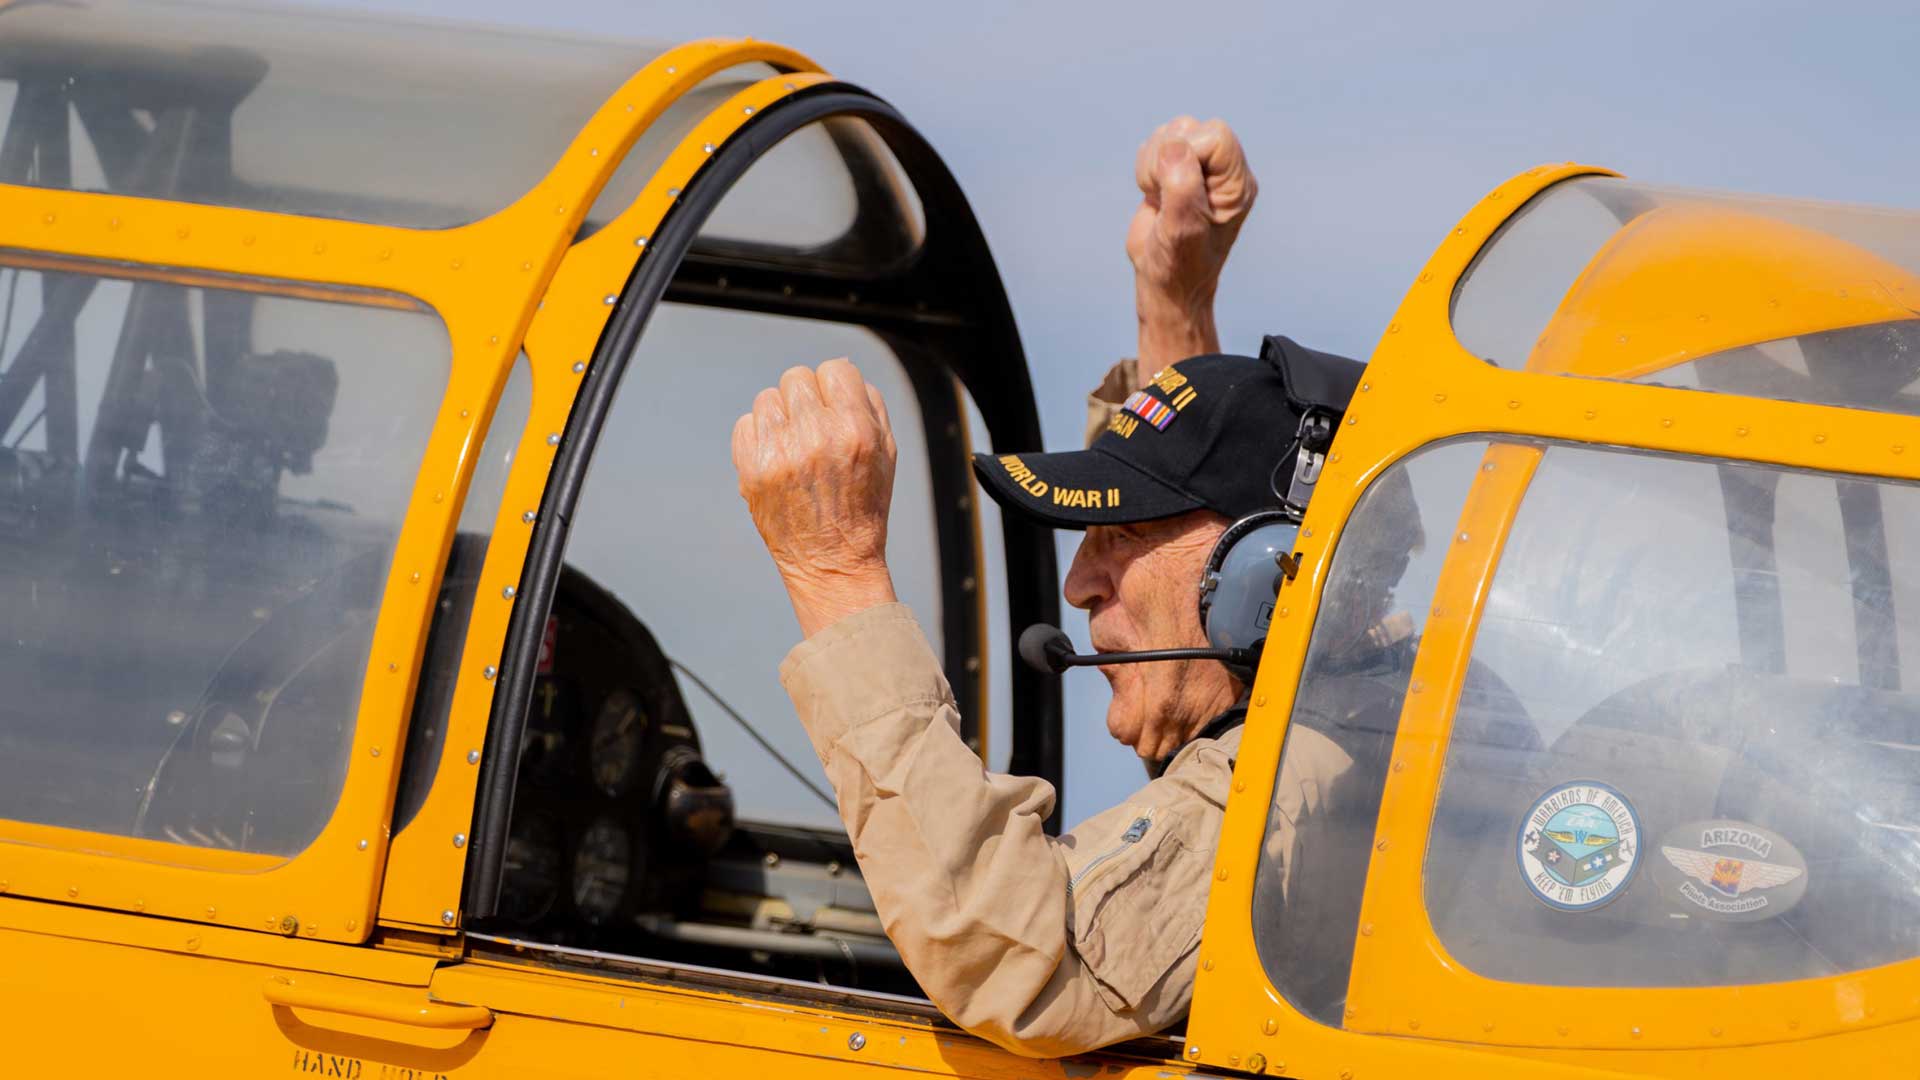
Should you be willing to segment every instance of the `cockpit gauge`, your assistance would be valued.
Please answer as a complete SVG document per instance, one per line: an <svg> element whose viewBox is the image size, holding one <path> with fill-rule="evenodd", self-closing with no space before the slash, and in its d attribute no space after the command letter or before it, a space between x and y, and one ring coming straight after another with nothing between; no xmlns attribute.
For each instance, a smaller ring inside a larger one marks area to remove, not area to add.
<svg viewBox="0 0 1920 1080"><path fill-rule="evenodd" d="M617 689L606 698L594 719L590 739L590 771L595 785L608 797L619 797L631 787L638 769L643 741L652 720L645 706L632 690Z"/></svg>
<svg viewBox="0 0 1920 1080"><path fill-rule="evenodd" d="M575 847L571 884L575 907L583 919L595 925L605 923L617 913L626 894L632 874L633 849L628 831L613 819L603 817L596 820L581 834Z"/></svg>
<svg viewBox="0 0 1920 1080"><path fill-rule="evenodd" d="M564 863L559 826L547 815L535 813L523 816L518 814L511 828L503 861L503 876L498 914L502 919L521 924L537 921L549 912L558 896L562 882Z"/></svg>

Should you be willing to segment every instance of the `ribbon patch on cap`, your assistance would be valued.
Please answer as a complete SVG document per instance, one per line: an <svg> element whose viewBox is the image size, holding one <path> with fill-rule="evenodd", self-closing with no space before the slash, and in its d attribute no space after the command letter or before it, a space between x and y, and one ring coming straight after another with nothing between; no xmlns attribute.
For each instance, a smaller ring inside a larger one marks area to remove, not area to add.
<svg viewBox="0 0 1920 1080"><path fill-rule="evenodd" d="M1158 430L1165 431L1177 414L1176 410L1166 402L1150 394L1143 389L1130 395L1122 405L1123 410L1134 414Z"/></svg>

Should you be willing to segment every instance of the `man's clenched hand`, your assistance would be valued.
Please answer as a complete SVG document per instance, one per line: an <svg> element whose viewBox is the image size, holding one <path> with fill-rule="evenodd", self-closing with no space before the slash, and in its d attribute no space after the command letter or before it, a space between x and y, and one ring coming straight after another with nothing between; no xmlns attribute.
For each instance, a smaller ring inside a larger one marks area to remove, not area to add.
<svg viewBox="0 0 1920 1080"><path fill-rule="evenodd" d="M1136 158L1136 179L1144 197L1129 226L1126 248L1136 272L1136 302L1140 325L1140 362L1145 376L1178 359L1219 350L1213 315L1214 298L1222 268L1257 194L1257 185L1236 135L1219 119L1202 122L1183 115L1161 126L1143 143Z"/></svg>
<svg viewBox="0 0 1920 1080"><path fill-rule="evenodd" d="M784 582L804 635L809 636L841 618L896 599L885 558L888 518L896 461L896 447L884 401L847 359L826 361L817 371L797 366L783 373L778 386L758 393L751 412L738 419L731 438L740 492Z"/></svg>

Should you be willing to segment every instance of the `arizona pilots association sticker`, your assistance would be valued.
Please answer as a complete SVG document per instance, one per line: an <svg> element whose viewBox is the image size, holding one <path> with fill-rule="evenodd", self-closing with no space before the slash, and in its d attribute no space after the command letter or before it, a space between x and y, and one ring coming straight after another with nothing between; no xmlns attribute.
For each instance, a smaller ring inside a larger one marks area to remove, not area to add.
<svg viewBox="0 0 1920 1080"><path fill-rule="evenodd" d="M1626 797L1604 783L1581 781L1558 786L1538 797L1523 819L1517 841L1518 861L1528 887L1541 902L1565 912L1595 909L1611 901L1629 883L1640 861L1640 828L1638 815Z"/></svg>
<svg viewBox="0 0 1920 1080"><path fill-rule="evenodd" d="M1799 902L1808 886L1806 860L1799 850L1779 833L1759 825L1731 819L1713 819L1683 824L1661 837L1659 849L1662 859L1654 865L1654 877L1662 892L1695 914L1702 912L1728 922L1755 921L1785 913Z"/></svg>

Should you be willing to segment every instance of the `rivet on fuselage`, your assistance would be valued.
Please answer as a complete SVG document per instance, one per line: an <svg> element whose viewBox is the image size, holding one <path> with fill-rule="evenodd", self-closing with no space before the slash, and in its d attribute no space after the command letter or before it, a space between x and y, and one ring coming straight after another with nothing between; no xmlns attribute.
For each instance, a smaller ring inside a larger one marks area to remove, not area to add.
<svg viewBox="0 0 1920 1080"><path fill-rule="evenodd" d="M483 678L487 680L493 680L497 674L497 668L492 665L488 665L483 668Z"/></svg>
<svg viewBox="0 0 1920 1080"><path fill-rule="evenodd" d="M369 845L369 841L366 839L362 839L357 842L357 850L364 851L368 849Z"/></svg>
<svg viewBox="0 0 1920 1080"><path fill-rule="evenodd" d="M466 760L469 765L477 764L480 759L480 751L476 749L467 751Z"/></svg>
<svg viewBox="0 0 1920 1080"><path fill-rule="evenodd" d="M571 366L574 373L579 374L584 372L586 368L585 362L581 361L577 361Z"/></svg>
<svg viewBox="0 0 1920 1080"><path fill-rule="evenodd" d="M508 585L502 589L503 598L508 599L512 599L515 595L515 587Z"/></svg>
<svg viewBox="0 0 1920 1080"><path fill-rule="evenodd" d="M452 839L453 848L460 849L465 847L467 838L465 833L455 833Z"/></svg>
<svg viewBox="0 0 1920 1080"><path fill-rule="evenodd" d="M450 909L441 912L441 920L444 925L451 926L455 920L455 913Z"/></svg>

